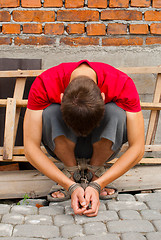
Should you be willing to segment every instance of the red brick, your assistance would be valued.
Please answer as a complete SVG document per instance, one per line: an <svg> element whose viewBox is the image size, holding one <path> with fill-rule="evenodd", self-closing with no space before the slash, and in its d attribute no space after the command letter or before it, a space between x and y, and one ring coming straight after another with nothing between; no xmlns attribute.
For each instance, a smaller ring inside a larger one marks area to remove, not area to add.
<svg viewBox="0 0 161 240"><path fill-rule="evenodd" d="M71 0L65 0L65 7L68 8L79 8L84 7L84 0L73 0L75 1Z"/></svg>
<svg viewBox="0 0 161 240"><path fill-rule="evenodd" d="M110 34L127 34L127 25L126 24L118 23L109 23L108 26L107 33Z"/></svg>
<svg viewBox="0 0 161 240"><path fill-rule="evenodd" d="M44 0L44 7L62 7L63 5L63 0Z"/></svg>
<svg viewBox="0 0 161 240"><path fill-rule="evenodd" d="M41 7L41 0L21 0L21 6L24 7Z"/></svg>
<svg viewBox="0 0 161 240"><path fill-rule="evenodd" d="M74 46L82 46L95 45L99 45L99 38L83 37L78 37L74 38L64 37L65 38L61 38L60 43L67 45Z"/></svg>
<svg viewBox="0 0 161 240"><path fill-rule="evenodd" d="M36 34L41 34L42 32L42 25L40 24L24 24L23 27L23 33L28 34L33 34L31 33Z"/></svg>
<svg viewBox="0 0 161 240"><path fill-rule="evenodd" d="M131 0L131 6L134 7L149 7L151 4L151 0Z"/></svg>
<svg viewBox="0 0 161 240"><path fill-rule="evenodd" d="M8 37L0 37L0 45L11 45L12 43L12 39Z"/></svg>
<svg viewBox="0 0 161 240"><path fill-rule="evenodd" d="M152 3L152 7L157 8L161 8L161 1L159 0L153 0Z"/></svg>
<svg viewBox="0 0 161 240"><path fill-rule="evenodd" d="M151 34L161 34L161 23L153 23L152 25L151 23L150 30Z"/></svg>
<svg viewBox="0 0 161 240"><path fill-rule="evenodd" d="M68 24L67 29L67 33L70 34L83 34L85 31L85 25L83 23L79 23L77 24Z"/></svg>
<svg viewBox="0 0 161 240"><path fill-rule="evenodd" d="M127 11L129 10L104 10L103 12L102 10L101 16L101 20L142 20L142 13L138 11L132 10Z"/></svg>
<svg viewBox="0 0 161 240"><path fill-rule="evenodd" d="M20 6L20 0L1 0L0 3L0 8L3 7L1 8L5 7L9 8L10 7L16 7Z"/></svg>
<svg viewBox="0 0 161 240"><path fill-rule="evenodd" d="M21 29L20 31L20 25L18 24L3 24L2 27L2 33L5 34L20 34Z"/></svg>
<svg viewBox="0 0 161 240"><path fill-rule="evenodd" d="M20 11L17 10L13 11L13 20L19 22L54 22L55 20L55 12L53 11L37 11L39 10L33 11L32 10L26 11Z"/></svg>
<svg viewBox="0 0 161 240"><path fill-rule="evenodd" d="M146 42L147 45L160 44L161 44L161 37L147 37Z"/></svg>
<svg viewBox="0 0 161 240"><path fill-rule="evenodd" d="M146 11L145 14L145 21L161 21L161 11Z"/></svg>
<svg viewBox="0 0 161 240"><path fill-rule="evenodd" d="M44 31L45 29L45 34L56 35L62 35L64 32L64 24L62 23L58 23L56 24L45 24L45 28Z"/></svg>
<svg viewBox="0 0 161 240"><path fill-rule="evenodd" d="M35 37L31 36L27 38L24 38L16 37L14 40L15 45L53 45L55 43L55 39L53 38L45 37L43 36L39 37Z"/></svg>
<svg viewBox="0 0 161 240"><path fill-rule="evenodd" d="M106 38L102 39L102 45L105 46L117 46L126 45L124 46L133 45L142 45L143 43L143 39L138 37L134 38Z"/></svg>
<svg viewBox="0 0 161 240"><path fill-rule="evenodd" d="M133 34L148 34L149 32L148 25L146 24L131 24L129 30L130 28L130 33Z"/></svg>
<svg viewBox="0 0 161 240"><path fill-rule="evenodd" d="M0 14L0 22L9 22L11 20L11 16L9 12L7 11L1 11Z"/></svg>
<svg viewBox="0 0 161 240"><path fill-rule="evenodd" d="M91 36L92 35L106 35L106 26L103 24L91 24L87 25L87 35Z"/></svg>
<svg viewBox="0 0 161 240"><path fill-rule="evenodd" d="M129 7L129 0L110 0L109 3L109 7L113 8L116 7L122 7L120 8L125 7L125 8Z"/></svg>
<svg viewBox="0 0 161 240"><path fill-rule="evenodd" d="M91 8L107 8L107 0L88 0L88 7Z"/></svg>
<svg viewBox="0 0 161 240"><path fill-rule="evenodd" d="M78 21L98 21L99 19L99 13L98 11L86 10L58 10L57 15L57 20L60 21L75 21L73 22Z"/></svg>

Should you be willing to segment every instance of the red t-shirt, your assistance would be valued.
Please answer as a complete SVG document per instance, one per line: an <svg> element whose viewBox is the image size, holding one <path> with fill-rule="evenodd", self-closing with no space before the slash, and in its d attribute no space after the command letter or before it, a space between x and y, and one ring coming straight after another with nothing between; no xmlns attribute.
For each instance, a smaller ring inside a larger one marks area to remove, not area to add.
<svg viewBox="0 0 161 240"><path fill-rule="evenodd" d="M69 83L71 74L79 65L85 62L97 73L98 86L105 95L105 103L114 102L120 107L126 111L137 112L141 110L139 96L137 90L133 81L129 76L113 67L107 64L98 62L90 62L86 60L80 60L82 61L76 62L63 63L57 66L51 68L45 71L40 75L36 78L32 85L29 93L28 102L27 108L34 110L40 110L44 109L53 103L61 103L60 94L64 92Z"/></svg>

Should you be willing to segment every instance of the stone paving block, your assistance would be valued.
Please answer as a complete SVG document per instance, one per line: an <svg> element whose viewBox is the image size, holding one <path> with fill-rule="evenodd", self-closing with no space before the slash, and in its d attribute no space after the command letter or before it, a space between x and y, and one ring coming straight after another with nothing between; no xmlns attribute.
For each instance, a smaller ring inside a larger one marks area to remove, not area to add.
<svg viewBox="0 0 161 240"><path fill-rule="evenodd" d="M1 223L2 221L2 223L15 224L13 225L18 224L22 224L24 221L24 216L20 214L19 214L9 213L11 214L7 214L3 215Z"/></svg>
<svg viewBox="0 0 161 240"><path fill-rule="evenodd" d="M59 226L65 225L68 224L72 224L70 225L74 224L74 220L73 216L69 215L58 215L54 217L54 225Z"/></svg>
<svg viewBox="0 0 161 240"><path fill-rule="evenodd" d="M161 232L161 220L154 220L153 223L157 230L157 231Z"/></svg>
<svg viewBox="0 0 161 240"><path fill-rule="evenodd" d="M146 240L146 238L143 234L139 233L124 233L123 235L122 233L121 240Z"/></svg>
<svg viewBox="0 0 161 240"><path fill-rule="evenodd" d="M57 206L61 206L66 207L67 206L71 206L71 200L66 200L68 201L58 202L51 202L49 203L49 207Z"/></svg>
<svg viewBox="0 0 161 240"><path fill-rule="evenodd" d="M76 224L82 224L90 222L98 222L100 221L105 222L113 220L117 220L119 219L117 213L114 211L100 211L96 217L90 217L75 215L75 218Z"/></svg>
<svg viewBox="0 0 161 240"><path fill-rule="evenodd" d="M154 233L147 233L146 236L147 240L160 240L161 238L161 232L156 232Z"/></svg>
<svg viewBox="0 0 161 240"><path fill-rule="evenodd" d="M126 209L134 210L138 210L147 209L147 205L146 207L145 203L141 202L133 201L120 201L118 202L108 202L107 205L108 209L111 210L119 211L120 210L128 210Z"/></svg>
<svg viewBox="0 0 161 240"><path fill-rule="evenodd" d="M151 209L155 210L159 210L160 212L161 208L161 201L149 201L145 203L147 204L147 206Z"/></svg>
<svg viewBox="0 0 161 240"><path fill-rule="evenodd" d="M120 210L118 214L121 219L128 220L133 220L142 219L139 213L140 212L138 212L134 210Z"/></svg>
<svg viewBox="0 0 161 240"><path fill-rule="evenodd" d="M4 224L0 223L0 237L11 236L12 235L13 227L12 225L8 224Z"/></svg>
<svg viewBox="0 0 161 240"><path fill-rule="evenodd" d="M71 239L73 240L99 240L97 239L106 240L120 240L120 237L116 234L112 234L108 233L105 235L100 235L102 236L98 235L91 235L80 237L75 237Z"/></svg>
<svg viewBox="0 0 161 240"><path fill-rule="evenodd" d="M72 208L70 207L72 206L66 206L65 209L65 214L74 215L74 212Z"/></svg>
<svg viewBox="0 0 161 240"><path fill-rule="evenodd" d="M47 238L58 237L59 235L59 228L55 226L43 225L30 225L24 224L26 225L19 225L15 226L13 233L13 236L20 237L31 237Z"/></svg>
<svg viewBox="0 0 161 240"><path fill-rule="evenodd" d="M6 204L0 204L0 214L4 214L9 213L11 206Z"/></svg>
<svg viewBox="0 0 161 240"><path fill-rule="evenodd" d="M78 225L72 224L72 226L70 225L65 225L61 227L61 231L62 237L67 238L72 238L78 236L83 236L83 231L82 226Z"/></svg>
<svg viewBox="0 0 161 240"><path fill-rule="evenodd" d="M90 235L94 235L96 232L97 234L103 236L101 235L107 234L107 229L105 224L101 222L90 222L92 223L88 223L84 224L84 230L85 234Z"/></svg>
<svg viewBox="0 0 161 240"><path fill-rule="evenodd" d="M4 237L0 238L2 240L45 240L41 238L35 238L21 237L7 237L3 238Z"/></svg>
<svg viewBox="0 0 161 240"><path fill-rule="evenodd" d="M17 213L25 215L29 215L27 214L32 215L39 213L38 212L38 208L33 206L26 206L16 205L11 208L11 213Z"/></svg>
<svg viewBox="0 0 161 240"><path fill-rule="evenodd" d="M69 240L66 238L49 238L51 239L47 239L50 240Z"/></svg>
<svg viewBox="0 0 161 240"><path fill-rule="evenodd" d="M51 225L53 224L52 217L47 215L29 215L25 217L25 223L28 224L38 224L43 225L41 224L46 225Z"/></svg>
<svg viewBox="0 0 161 240"><path fill-rule="evenodd" d="M161 219L161 213L159 211L155 210L151 210L147 209L148 210L143 210L142 209L141 214L143 218L143 219L150 220L157 220Z"/></svg>
<svg viewBox="0 0 161 240"><path fill-rule="evenodd" d="M109 232L115 233L119 233L134 232L138 232L143 233L155 231L153 226L149 221L145 220L121 220L117 221L113 221L107 222L107 228Z"/></svg>
<svg viewBox="0 0 161 240"><path fill-rule="evenodd" d="M145 193L141 194L136 194L135 196L137 200L142 202L153 201L161 201L161 193Z"/></svg>
<svg viewBox="0 0 161 240"><path fill-rule="evenodd" d="M63 206L55 205L56 206L44 207L39 208L39 214L46 215L56 215L60 214L58 215L64 214L64 207Z"/></svg>
<svg viewBox="0 0 161 240"><path fill-rule="evenodd" d="M131 194L118 194L117 200L122 201L136 201L135 197Z"/></svg>

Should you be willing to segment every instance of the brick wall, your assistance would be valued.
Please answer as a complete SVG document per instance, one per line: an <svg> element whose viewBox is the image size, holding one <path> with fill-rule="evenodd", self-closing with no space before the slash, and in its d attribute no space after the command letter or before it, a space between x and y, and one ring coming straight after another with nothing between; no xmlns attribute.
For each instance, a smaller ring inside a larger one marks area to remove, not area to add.
<svg viewBox="0 0 161 240"><path fill-rule="evenodd" d="M7 0L0 0L0 45L51 45L60 46L64 45L75 46L80 46L96 45L103 46L148 45L161 44L161 0L89 0Z"/></svg>

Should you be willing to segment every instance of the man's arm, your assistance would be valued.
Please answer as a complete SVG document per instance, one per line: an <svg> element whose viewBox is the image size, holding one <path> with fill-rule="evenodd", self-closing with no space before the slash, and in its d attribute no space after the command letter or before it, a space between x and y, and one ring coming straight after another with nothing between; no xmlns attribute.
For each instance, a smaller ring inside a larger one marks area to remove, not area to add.
<svg viewBox="0 0 161 240"><path fill-rule="evenodd" d="M106 185L107 185L124 174L126 172L134 166L142 159L144 152L144 122L142 112L135 113L127 112L126 111L127 119L127 131L129 147L127 151L114 163L112 167L107 170L106 173L96 180L94 181L96 182L100 185L102 190ZM92 200L92 208L88 210L85 211L84 214L90 217L91 216L96 216L98 212L99 202L99 197L96 190L90 187L88 187L85 192L85 197L88 205L91 200Z"/></svg>
<svg viewBox="0 0 161 240"><path fill-rule="evenodd" d="M102 189L105 186L121 176L130 169L138 163L142 158L144 154L144 121L143 116L141 110L140 112L134 113L130 112L126 112L127 118L127 132L129 147L127 151L116 161L111 168L107 170L107 171L103 176L96 180L96 182L100 184Z"/></svg>

